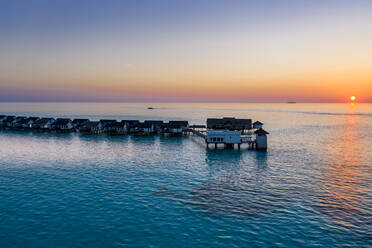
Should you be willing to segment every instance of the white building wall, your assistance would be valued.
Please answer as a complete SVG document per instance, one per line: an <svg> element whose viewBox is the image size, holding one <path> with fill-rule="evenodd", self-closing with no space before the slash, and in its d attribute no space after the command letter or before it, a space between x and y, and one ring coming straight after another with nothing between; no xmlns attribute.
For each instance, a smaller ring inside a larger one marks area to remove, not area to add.
<svg viewBox="0 0 372 248"><path fill-rule="evenodd" d="M230 143L228 144L240 143L241 141L241 133L240 131L220 130L207 130L206 132L206 136L207 142L216 143ZM213 138L220 138L223 140L213 140Z"/></svg>

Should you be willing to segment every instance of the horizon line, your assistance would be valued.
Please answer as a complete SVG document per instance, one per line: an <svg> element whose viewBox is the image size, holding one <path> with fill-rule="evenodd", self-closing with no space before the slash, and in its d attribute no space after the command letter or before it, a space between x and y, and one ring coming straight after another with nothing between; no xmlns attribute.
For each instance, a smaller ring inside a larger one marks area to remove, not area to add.
<svg viewBox="0 0 372 248"><path fill-rule="evenodd" d="M1 101L0 99L0 103L296 103L294 104L303 103L305 104L310 103L308 104L314 103L345 104L356 103L360 104L365 103L372 103L372 102L363 102L365 101L357 102L344 102L338 101L340 102L330 101Z"/></svg>

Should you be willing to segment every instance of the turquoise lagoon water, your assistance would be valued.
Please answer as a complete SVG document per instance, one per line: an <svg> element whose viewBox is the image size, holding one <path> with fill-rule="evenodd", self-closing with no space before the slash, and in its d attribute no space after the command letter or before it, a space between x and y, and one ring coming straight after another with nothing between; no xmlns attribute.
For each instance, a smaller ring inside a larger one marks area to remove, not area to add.
<svg viewBox="0 0 372 248"><path fill-rule="evenodd" d="M75 134L0 131L0 247L371 247L372 214L372 104L261 104L211 104L109 103L0 103L0 113L22 115L128 119L186 119L195 124L203 124L206 118L228 116L247 117L262 121L269 132L269 148L267 152L223 150L208 150L192 138L132 137L87 136ZM148 110L147 106L153 106L155 110Z"/></svg>

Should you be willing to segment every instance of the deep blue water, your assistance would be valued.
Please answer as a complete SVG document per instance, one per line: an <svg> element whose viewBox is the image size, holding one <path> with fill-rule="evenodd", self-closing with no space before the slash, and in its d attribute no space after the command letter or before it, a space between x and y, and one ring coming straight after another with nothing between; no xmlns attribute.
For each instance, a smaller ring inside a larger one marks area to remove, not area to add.
<svg viewBox="0 0 372 248"><path fill-rule="evenodd" d="M133 119L186 119L194 123L203 123L206 117L230 116L247 117L262 121L269 132L269 147L268 152L223 150L208 150L192 138L132 137L87 136L75 134L0 131L0 247L372 247L372 104L362 104L352 106L345 104L103 104L56 104L0 103L0 113L8 114L102 118ZM159 108L147 111L147 105Z"/></svg>

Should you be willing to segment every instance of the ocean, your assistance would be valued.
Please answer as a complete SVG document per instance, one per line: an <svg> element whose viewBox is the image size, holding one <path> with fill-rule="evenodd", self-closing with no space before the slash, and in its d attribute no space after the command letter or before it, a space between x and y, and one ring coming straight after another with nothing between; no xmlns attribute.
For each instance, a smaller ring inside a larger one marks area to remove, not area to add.
<svg viewBox="0 0 372 248"><path fill-rule="evenodd" d="M268 151L208 150L191 137L165 137L97 136L4 130L0 131L0 247L236 247L372 247L372 104L319 104L239 103L0 103L0 114L100 119L134 119L187 120L192 124L204 124L207 118L228 116L258 120L264 123L264 128L268 133Z"/></svg>

